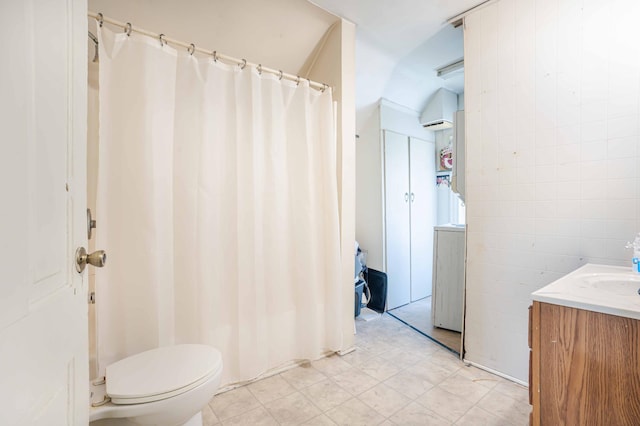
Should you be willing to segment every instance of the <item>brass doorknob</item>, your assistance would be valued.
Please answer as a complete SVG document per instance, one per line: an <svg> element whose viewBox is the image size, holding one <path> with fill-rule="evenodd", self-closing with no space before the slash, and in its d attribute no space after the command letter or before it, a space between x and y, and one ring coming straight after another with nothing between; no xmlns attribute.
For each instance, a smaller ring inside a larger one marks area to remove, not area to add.
<svg viewBox="0 0 640 426"><path fill-rule="evenodd" d="M79 273L83 272L87 264L90 264L96 267L102 267L105 265L107 258L106 252L103 250L98 250L90 254L89 255L84 247L79 247L76 252L76 269Z"/></svg>

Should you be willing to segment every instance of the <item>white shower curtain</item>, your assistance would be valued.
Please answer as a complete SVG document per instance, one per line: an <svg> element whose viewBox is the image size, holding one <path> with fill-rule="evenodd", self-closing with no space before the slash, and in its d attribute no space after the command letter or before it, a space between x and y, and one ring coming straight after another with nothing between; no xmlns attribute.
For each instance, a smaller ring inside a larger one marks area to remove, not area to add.
<svg viewBox="0 0 640 426"><path fill-rule="evenodd" d="M108 252L108 266L96 273L98 322L98 356L101 370L113 361L147 349L175 343L194 342L210 344L221 349L225 366L223 384L247 380L293 360L312 359L340 348L342 311L335 134L331 94L310 89L307 82L296 84L253 69L215 63L209 58L197 58L135 33L128 37L100 28L100 160L97 202L99 225L96 244Z"/></svg>

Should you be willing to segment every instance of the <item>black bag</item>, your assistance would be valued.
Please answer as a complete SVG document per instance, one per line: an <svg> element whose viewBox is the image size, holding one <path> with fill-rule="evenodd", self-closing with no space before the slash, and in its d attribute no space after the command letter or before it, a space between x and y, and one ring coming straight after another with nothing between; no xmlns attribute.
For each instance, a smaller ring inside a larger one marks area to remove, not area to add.
<svg viewBox="0 0 640 426"><path fill-rule="evenodd" d="M371 298L367 306L368 308L382 314L385 310L387 294L387 277L386 273L369 268L364 272L365 280L370 290Z"/></svg>

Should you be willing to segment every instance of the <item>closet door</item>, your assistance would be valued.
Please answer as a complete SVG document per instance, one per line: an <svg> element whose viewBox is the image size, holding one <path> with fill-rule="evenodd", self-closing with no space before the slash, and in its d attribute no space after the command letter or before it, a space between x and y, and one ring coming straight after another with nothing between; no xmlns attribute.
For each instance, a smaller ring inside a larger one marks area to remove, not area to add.
<svg viewBox="0 0 640 426"><path fill-rule="evenodd" d="M410 253L411 283L411 301L415 301L431 295L433 262L433 227L435 223L436 210L435 201L436 190L435 185L435 152L434 143L410 137L410 212L411 216Z"/></svg>
<svg viewBox="0 0 640 426"><path fill-rule="evenodd" d="M411 298L411 289L410 214L409 164L409 150L408 137L389 131L384 131L385 177L386 270L388 280L387 299L387 310L409 303Z"/></svg>

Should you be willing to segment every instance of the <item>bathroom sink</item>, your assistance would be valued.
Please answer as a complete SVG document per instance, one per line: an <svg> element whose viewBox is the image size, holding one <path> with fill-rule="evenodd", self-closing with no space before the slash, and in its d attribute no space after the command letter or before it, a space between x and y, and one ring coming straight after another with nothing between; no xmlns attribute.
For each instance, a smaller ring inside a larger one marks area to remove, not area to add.
<svg viewBox="0 0 640 426"><path fill-rule="evenodd" d="M587 264L537 291L532 294L533 300L605 313L620 316L640 319L640 274L633 272L631 268L592 264Z"/></svg>
<svg viewBox="0 0 640 426"><path fill-rule="evenodd" d="M581 291L588 291L592 289L595 291L609 293L619 296L630 297L640 297L637 290L640 289L640 274L631 275L631 273L627 274L623 273L592 273L590 274L580 274L575 277L577 284L574 290Z"/></svg>

